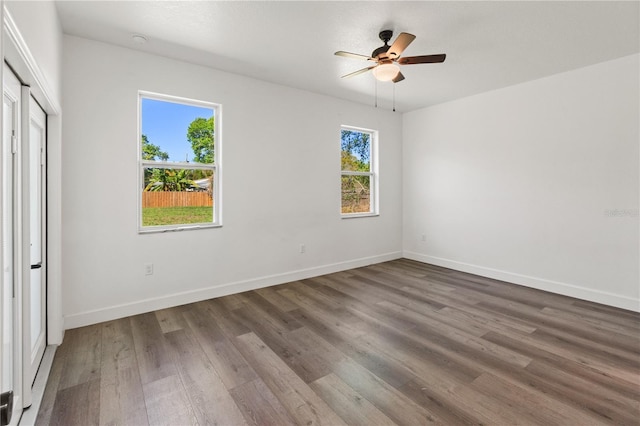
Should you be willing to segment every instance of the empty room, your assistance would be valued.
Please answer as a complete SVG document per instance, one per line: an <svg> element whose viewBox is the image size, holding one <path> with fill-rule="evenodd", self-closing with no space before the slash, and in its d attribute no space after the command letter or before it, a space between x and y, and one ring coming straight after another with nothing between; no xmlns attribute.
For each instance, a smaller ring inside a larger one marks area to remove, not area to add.
<svg viewBox="0 0 640 426"><path fill-rule="evenodd" d="M0 0L3 104L0 182L1 288L0 425L639 425L640 411L640 1L32 1Z"/></svg>

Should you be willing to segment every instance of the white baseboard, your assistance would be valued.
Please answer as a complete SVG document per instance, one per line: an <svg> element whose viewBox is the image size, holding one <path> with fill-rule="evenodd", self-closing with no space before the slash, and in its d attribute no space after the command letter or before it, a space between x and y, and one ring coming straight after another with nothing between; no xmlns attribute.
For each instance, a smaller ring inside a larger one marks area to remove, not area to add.
<svg viewBox="0 0 640 426"><path fill-rule="evenodd" d="M64 317L64 323L65 329L70 329L153 311L251 290L314 277L401 258L402 252L393 252L384 254L321 266L225 284L217 286L188 291L109 307L70 315Z"/></svg>
<svg viewBox="0 0 640 426"><path fill-rule="evenodd" d="M466 263L417 253L409 251L403 251L403 257L421 262L435 265L490 278L550 292L589 301L633 311L640 312L640 300L617 294L587 288L571 284L549 280L500 270Z"/></svg>

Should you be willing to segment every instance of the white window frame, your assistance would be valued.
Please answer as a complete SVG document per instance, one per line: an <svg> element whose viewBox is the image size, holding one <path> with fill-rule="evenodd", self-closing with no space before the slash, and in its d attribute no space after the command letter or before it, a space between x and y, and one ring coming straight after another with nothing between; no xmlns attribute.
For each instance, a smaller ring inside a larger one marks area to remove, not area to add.
<svg viewBox="0 0 640 426"><path fill-rule="evenodd" d="M138 130L137 134L138 158L138 230L139 234L198 229L215 228L222 226L221 189L222 174L221 169L222 143L221 129L222 105L214 103L145 91L138 91ZM146 160L142 159L142 98L212 109L214 113L214 162L210 164ZM142 226L142 195L144 183L144 171L147 167L168 169L211 170L213 174L213 221L205 223L179 224L152 226Z"/></svg>
<svg viewBox="0 0 640 426"><path fill-rule="evenodd" d="M340 126L340 141L341 143L343 130L370 134L370 172L348 171L340 169L340 214L343 219L366 217L379 216L379 195L378 191L379 185L378 160L378 131L375 130L345 125ZM370 211L358 213L342 213L342 201L341 184L343 176L368 176L370 180Z"/></svg>

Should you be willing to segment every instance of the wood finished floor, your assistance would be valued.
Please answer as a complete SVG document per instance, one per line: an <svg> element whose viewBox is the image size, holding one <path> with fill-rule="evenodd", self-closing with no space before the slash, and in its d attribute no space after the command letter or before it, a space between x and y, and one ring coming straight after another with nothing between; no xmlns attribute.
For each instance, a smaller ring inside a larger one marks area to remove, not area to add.
<svg viewBox="0 0 640 426"><path fill-rule="evenodd" d="M640 315L634 313L403 259L70 330L56 354L36 424L69 425L207 425L373 425L474 424L497 425L534 424L545 425L640 424Z"/></svg>

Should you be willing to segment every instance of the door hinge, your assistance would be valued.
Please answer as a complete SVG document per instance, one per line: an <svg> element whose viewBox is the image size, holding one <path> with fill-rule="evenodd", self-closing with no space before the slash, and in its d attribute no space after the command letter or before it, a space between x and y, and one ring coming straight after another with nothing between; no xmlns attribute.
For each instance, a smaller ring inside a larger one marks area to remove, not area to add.
<svg viewBox="0 0 640 426"><path fill-rule="evenodd" d="M17 139L15 134L15 130L12 130L11 143L11 150L12 154L16 154L17 152Z"/></svg>
<svg viewBox="0 0 640 426"><path fill-rule="evenodd" d="M8 425L10 421L12 416L13 402L13 391L8 391L0 394L0 426L4 426Z"/></svg>

